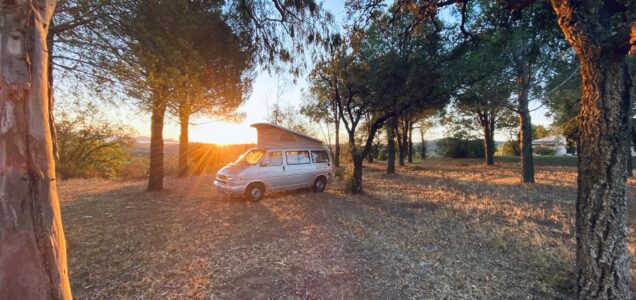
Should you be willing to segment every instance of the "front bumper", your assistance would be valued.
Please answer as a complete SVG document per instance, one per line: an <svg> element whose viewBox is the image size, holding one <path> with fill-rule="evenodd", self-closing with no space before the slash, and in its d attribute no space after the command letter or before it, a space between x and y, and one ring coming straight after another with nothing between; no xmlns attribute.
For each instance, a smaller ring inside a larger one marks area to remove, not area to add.
<svg viewBox="0 0 636 300"><path fill-rule="evenodd" d="M241 184L235 185L233 185L215 180L214 183L215 188L221 193L233 196L243 196L246 188L246 186Z"/></svg>

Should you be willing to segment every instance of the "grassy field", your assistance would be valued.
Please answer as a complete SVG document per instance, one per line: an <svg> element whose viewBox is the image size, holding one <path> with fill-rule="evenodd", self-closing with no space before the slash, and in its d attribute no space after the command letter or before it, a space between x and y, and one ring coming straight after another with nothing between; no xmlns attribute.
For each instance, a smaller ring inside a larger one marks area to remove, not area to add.
<svg viewBox="0 0 636 300"><path fill-rule="evenodd" d="M307 191L270 195L259 203L231 200L213 191L211 175L167 180L167 191L146 194L143 182L112 182L100 180L71 180L62 182L59 188L68 247L70 272L74 294L77 299L164 298L246 299L252 298L323 299L522 298L570 298L572 294L574 261L574 211L576 170L571 167L537 165L537 184L520 185L518 165L500 162L494 167L485 167L477 160L440 160L427 161L398 169L398 175L385 175L381 164L366 165L364 171L364 196L344 196L335 183L325 193L315 194ZM635 250L633 208L636 180L630 179L629 249L633 263Z"/></svg>

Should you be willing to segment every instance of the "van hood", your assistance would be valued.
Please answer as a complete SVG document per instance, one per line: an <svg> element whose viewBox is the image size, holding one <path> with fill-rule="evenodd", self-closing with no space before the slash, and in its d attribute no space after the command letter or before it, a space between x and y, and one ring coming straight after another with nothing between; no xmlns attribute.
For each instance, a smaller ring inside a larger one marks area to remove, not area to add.
<svg viewBox="0 0 636 300"><path fill-rule="evenodd" d="M239 165L232 163L231 163L218 171L218 174L222 174L228 176L238 176L249 166L243 165Z"/></svg>

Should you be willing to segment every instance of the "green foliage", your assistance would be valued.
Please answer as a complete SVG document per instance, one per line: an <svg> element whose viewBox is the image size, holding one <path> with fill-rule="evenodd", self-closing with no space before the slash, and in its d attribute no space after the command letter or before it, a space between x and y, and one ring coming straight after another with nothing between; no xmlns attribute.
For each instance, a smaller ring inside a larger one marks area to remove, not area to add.
<svg viewBox="0 0 636 300"><path fill-rule="evenodd" d="M120 176L122 169L130 159L128 153L134 141L132 140L133 131L128 127L108 122L98 114L94 107L90 107L73 116L63 113L58 116L56 124L59 159L56 166L56 170L63 178L84 177L97 177L114 178Z"/></svg>
<svg viewBox="0 0 636 300"><path fill-rule="evenodd" d="M550 135L550 129L542 125L532 125L532 135L533 139L539 139L544 138Z"/></svg>
<svg viewBox="0 0 636 300"><path fill-rule="evenodd" d="M518 141L506 141L505 143L500 146L501 148L502 146L501 151L504 156L520 156L521 154L520 146Z"/></svg>
<svg viewBox="0 0 636 300"><path fill-rule="evenodd" d="M454 158L477 158L484 157L484 146L483 141L479 140L467 140L456 138L446 138L438 141L438 154L443 157Z"/></svg>
<svg viewBox="0 0 636 300"><path fill-rule="evenodd" d="M549 155L556 155L556 150L552 148L543 146L537 146L533 148L535 154L542 155L542 156Z"/></svg>

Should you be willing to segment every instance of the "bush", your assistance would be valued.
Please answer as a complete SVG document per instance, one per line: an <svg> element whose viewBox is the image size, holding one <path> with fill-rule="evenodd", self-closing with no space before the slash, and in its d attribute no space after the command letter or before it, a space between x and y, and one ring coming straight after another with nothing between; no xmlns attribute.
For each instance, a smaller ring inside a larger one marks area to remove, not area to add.
<svg viewBox="0 0 636 300"><path fill-rule="evenodd" d="M129 153L134 141L132 137L134 131L129 127L111 122L103 116L99 115L98 110L92 106L79 112L75 115L70 115L63 113L58 116L56 125L59 158L56 164L56 172L63 178L86 177L94 177L115 178L119 176L121 167L129 160Z"/></svg>
<svg viewBox="0 0 636 300"><path fill-rule="evenodd" d="M379 150L377 158L380 161L387 161L388 159L388 151L387 153L386 149L382 149L380 150Z"/></svg>
<svg viewBox="0 0 636 300"><path fill-rule="evenodd" d="M556 150L552 148L541 146L539 146L534 149L534 153L538 155L544 156L547 155L556 155Z"/></svg>
<svg viewBox="0 0 636 300"><path fill-rule="evenodd" d="M520 156L520 154L519 143L515 141L507 141L507 142L502 145L501 144L502 150L502 154L505 156Z"/></svg>
<svg viewBox="0 0 636 300"><path fill-rule="evenodd" d="M483 141L479 140L466 140L455 138L446 138L439 141L437 150L439 155L443 157L454 158L477 158L484 157L484 148Z"/></svg>
<svg viewBox="0 0 636 300"><path fill-rule="evenodd" d="M149 165L149 159L142 157L131 157L121 168L119 173L121 179L126 180L138 180L144 178L148 175Z"/></svg>

